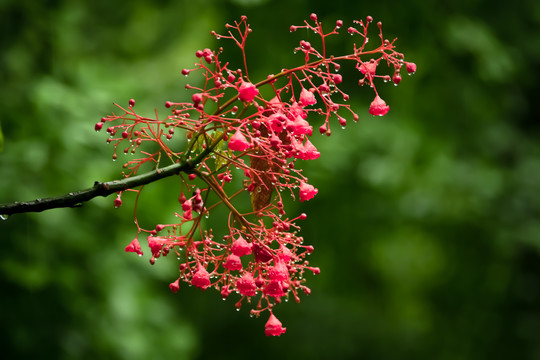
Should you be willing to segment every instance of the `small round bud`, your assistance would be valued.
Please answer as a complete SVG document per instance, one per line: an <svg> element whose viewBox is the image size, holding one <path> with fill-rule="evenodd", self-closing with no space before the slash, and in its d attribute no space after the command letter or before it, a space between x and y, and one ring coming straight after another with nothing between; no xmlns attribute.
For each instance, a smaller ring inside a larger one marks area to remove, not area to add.
<svg viewBox="0 0 540 360"><path fill-rule="evenodd" d="M196 107L198 105L202 102L203 99L203 95L201 93L197 93L192 95L192 100Z"/></svg>
<svg viewBox="0 0 540 360"><path fill-rule="evenodd" d="M367 16L366 18L366 22L371 23L373 21L373 17L371 16Z"/></svg>
<svg viewBox="0 0 540 360"><path fill-rule="evenodd" d="M181 75L187 76L189 74L190 70L183 68L185 69L182 69L181 73L183 74Z"/></svg>
<svg viewBox="0 0 540 360"><path fill-rule="evenodd" d="M410 74L414 74L416 72L417 68L416 64L411 62L407 62L406 65L407 72Z"/></svg>
<svg viewBox="0 0 540 360"><path fill-rule="evenodd" d="M341 20L337 20L336 23L336 27L339 28L343 26L343 21Z"/></svg>
<svg viewBox="0 0 540 360"><path fill-rule="evenodd" d="M165 106L166 108L170 108L172 105L173 104L169 101L166 101Z"/></svg>
<svg viewBox="0 0 540 360"><path fill-rule="evenodd" d="M95 124L95 131L99 131L101 130L103 126L103 122L99 122Z"/></svg>
<svg viewBox="0 0 540 360"><path fill-rule="evenodd" d="M118 195L116 199L114 201L114 206L115 208L119 208L122 204L122 201L120 195Z"/></svg>
<svg viewBox="0 0 540 360"><path fill-rule="evenodd" d="M334 74L332 75L332 79L334 83L334 84L338 85L339 84L342 82L342 75L338 74Z"/></svg>
<svg viewBox="0 0 540 360"><path fill-rule="evenodd" d="M317 15L314 13L313 12L310 16L310 19L314 21L318 20L317 19Z"/></svg>
<svg viewBox="0 0 540 360"><path fill-rule="evenodd" d="M290 27L290 32L295 32L297 28L296 26L292 25Z"/></svg>
<svg viewBox="0 0 540 360"><path fill-rule="evenodd" d="M130 99L129 102L129 106L132 107L135 105L135 100L134 99Z"/></svg>

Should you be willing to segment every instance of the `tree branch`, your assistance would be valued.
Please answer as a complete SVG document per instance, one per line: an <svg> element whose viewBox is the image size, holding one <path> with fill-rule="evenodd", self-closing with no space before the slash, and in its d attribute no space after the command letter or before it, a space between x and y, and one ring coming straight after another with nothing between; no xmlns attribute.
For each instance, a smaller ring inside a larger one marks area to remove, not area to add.
<svg viewBox="0 0 540 360"><path fill-rule="evenodd" d="M18 213L35 212L39 212L50 209L68 207L77 207L90 200L96 197L101 196L105 197L117 192L144 185L183 172L188 172L193 169L196 162L188 161L183 163L178 163L140 175L120 180L115 180L107 182L95 182L93 187L87 189L69 193L61 196L47 198L24 202L16 202L0 204L0 216L5 216Z"/></svg>

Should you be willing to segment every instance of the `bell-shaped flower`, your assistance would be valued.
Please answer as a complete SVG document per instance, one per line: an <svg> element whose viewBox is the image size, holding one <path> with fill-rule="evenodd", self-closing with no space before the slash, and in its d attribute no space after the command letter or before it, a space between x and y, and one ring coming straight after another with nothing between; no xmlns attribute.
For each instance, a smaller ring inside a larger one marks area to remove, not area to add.
<svg viewBox="0 0 540 360"><path fill-rule="evenodd" d="M271 313L270 317L265 325L265 332L266 336L280 336L280 335L285 333L286 332L286 328L282 327L282 323Z"/></svg>
<svg viewBox="0 0 540 360"><path fill-rule="evenodd" d="M250 272L247 272L237 281L236 286L237 288L240 293L241 294L245 296L254 296L257 287L256 286L255 280L253 276Z"/></svg>
<svg viewBox="0 0 540 360"><path fill-rule="evenodd" d="M210 286L210 276L207 270L201 265L199 265L198 269L194 274L191 281L191 284L204 290Z"/></svg>
<svg viewBox="0 0 540 360"><path fill-rule="evenodd" d="M375 116L382 116L389 112L389 106L387 105L386 104L384 100L377 95L371 104L369 109L369 113Z"/></svg>
<svg viewBox="0 0 540 360"><path fill-rule="evenodd" d="M232 254L230 254L227 258L223 266L229 270L233 271L234 270L241 270L242 268L242 264L239 256Z"/></svg>
<svg viewBox="0 0 540 360"><path fill-rule="evenodd" d="M318 193L318 189L317 189L312 185L308 184L304 182L301 182L299 195L300 197L300 201L306 201L311 199Z"/></svg>
<svg viewBox="0 0 540 360"><path fill-rule="evenodd" d="M263 293L266 295L271 296L275 298L279 298L285 295L281 281L273 280L266 285L267 286L263 289Z"/></svg>
<svg viewBox="0 0 540 360"><path fill-rule="evenodd" d="M241 256L248 255L252 253L252 245L245 240L241 235L238 239L233 242L231 250L233 254L240 257Z"/></svg>
<svg viewBox="0 0 540 360"><path fill-rule="evenodd" d="M140 244L137 238L135 238L125 249L126 252L134 252L138 254L140 256L144 255L143 254Z"/></svg>
<svg viewBox="0 0 540 360"><path fill-rule="evenodd" d="M279 260L275 261L275 265L268 270L268 276L270 280L281 281L285 281L289 279L289 273L286 265L283 261Z"/></svg>
<svg viewBox="0 0 540 360"><path fill-rule="evenodd" d="M250 144L240 130L237 130L229 140L228 144L228 148L231 150L236 151L244 151L248 149Z"/></svg>
<svg viewBox="0 0 540 360"><path fill-rule="evenodd" d="M299 103L300 105L305 107L306 106L313 105L317 103L317 101L313 93L305 88L302 88L302 90L300 94Z"/></svg>

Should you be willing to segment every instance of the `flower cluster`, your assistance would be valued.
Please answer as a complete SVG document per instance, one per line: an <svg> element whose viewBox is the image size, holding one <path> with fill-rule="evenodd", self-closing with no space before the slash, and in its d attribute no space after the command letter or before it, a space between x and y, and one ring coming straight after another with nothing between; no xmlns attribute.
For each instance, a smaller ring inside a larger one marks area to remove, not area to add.
<svg viewBox="0 0 540 360"><path fill-rule="evenodd" d="M353 23L346 31L360 40L348 55L336 56L326 54L327 37L338 34L344 22L339 20L327 33L314 13L303 25L290 27L290 32L304 28L317 33L321 39L320 50L303 39L295 51L304 54L301 65L291 69L284 69L256 83L249 78L245 49L246 39L252 31L245 16L233 24L226 24L226 34L211 33L218 39L230 39L239 47L244 59L242 68L234 69L221 59L224 48L198 50L195 55L198 59L193 68L182 69L182 74L186 76L196 73L202 74L202 86L185 85L193 93L189 102L166 101L165 106L173 112L163 119L143 117L134 111L135 100L130 100L127 108L119 106L121 113L107 116L95 125L96 132L104 127L110 136L107 141L114 146L113 160L119 151L139 156L124 163L124 177L136 176L149 163L158 173L164 165L177 166L179 183L176 223L158 224L149 229L142 227L136 215L137 235L124 250L143 255L139 239L144 233L151 254L150 263L172 252L179 260L179 275L169 286L172 292L179 292L182 282L203 289L213 288L219 291L223 299L235 297L237 310L245 303L251 304L251 315L258 316L265 311L271 313L264 330L266 335L279 336L287 331L273 313L275 305L290 298L299 303L301 294L309 294L310 290L305 284L306 271L317 275L321 270L310 265L307 257L313 250L299 234L299 221L306 219L306 214L289 217L284 206L286 194L303 202L313 199L318 191L308 180L298 165L298 161L318 159L320 153L310 139L313 133L313 120L307 120L310 114L318 115L321 123L317 130L322 134L331 135L330 119L335 117L341 127L347 126L346 116L358 121L359 117L347 102L350 96L340 89L343 79L339 71L342 63L352 62L360 74L359 86L366 84L373 88L376 95L369 108L369 114L383 116L390 110L376 90L375 81L380 79L398 84L401 80L400 71L404 64L408 73L415 73L416 64L404 61L404 55L394 50L394 42L383 38L381 24L377 24L381 42L378 47L368 50L368 27L374 20L370 17ZM225 206L229 213L225 232L208 228L208 217L218 205ZM392 70L394 76L379 74L379 65L384 61ZM270 89L271 96L263 96L259 90L264 86ZM136 207L142 188L127 190L136 193ZM122 205L120 192L115 200L115 207Z"/></svg>

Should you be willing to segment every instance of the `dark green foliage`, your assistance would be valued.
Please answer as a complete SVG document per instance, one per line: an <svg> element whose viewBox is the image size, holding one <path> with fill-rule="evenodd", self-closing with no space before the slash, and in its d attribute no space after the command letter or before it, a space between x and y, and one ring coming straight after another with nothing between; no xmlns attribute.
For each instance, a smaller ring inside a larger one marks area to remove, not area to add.
<svg viewBox="0 0 540 360"><path fill-rule="evenodd" d="M176 277L175 259L159 259L153 268L148 263L148 250L143 259L122 251L135 234L131 209L134 199L126 193L121 209L113 209L113 198L97 199L78 209L60 209L38 214L15 215L0 223L0 340L5 358L98 359L294 358L373 359L538 359L540 355L540 134L536 72L540 64L539 1L525 0L511 6L485 1L406 2L296 1L130 1L122 5L109 1L4 1L0 5L0 99L4 151L0 153L0 202L58 195L92 186L93 182L118 178L122 162L112 163L103 134L94 134L93 125L113 109L112 102L126 103L131 97L137 100L137 109L165 112L164 101L188 99L180 69L192 65L197 48L225 46L225 56L238 60L233 44L213 41L209 30L222 31L225 23L246 14L254 30L248 48L250 76L256 80L302 60L291 51L303 37L316 46L313 34L287 31L314 12L330 26L340 17L348 27L352 19L372 15L388 37L398 36L398 48L419 66L415 77L405 77L397 89L386 83L377 88L391 109L384 118L371 117L367 110L373 94L356 86L357 70L342 67L341 74L361 121L342 130L335 124L331 138L317 136L312 140L321 152L321 159L305 164L306 173L320 192L311 202L294 205L308 214L301 234L316 247L310 261L321 269L320 275L307 278L313 293L299 304L283 304L276 312L288 332L279 338L265 338L262 328L266 319L250 319L246 310L234 312L231 299L223 303L216 292L184 287L174 296L167 287ZM149 186L139 216L147 227L169 220L177 208L175 187L167 181ZM350 45L350 37L345 34L332 45L336 50Z"/></svg>

